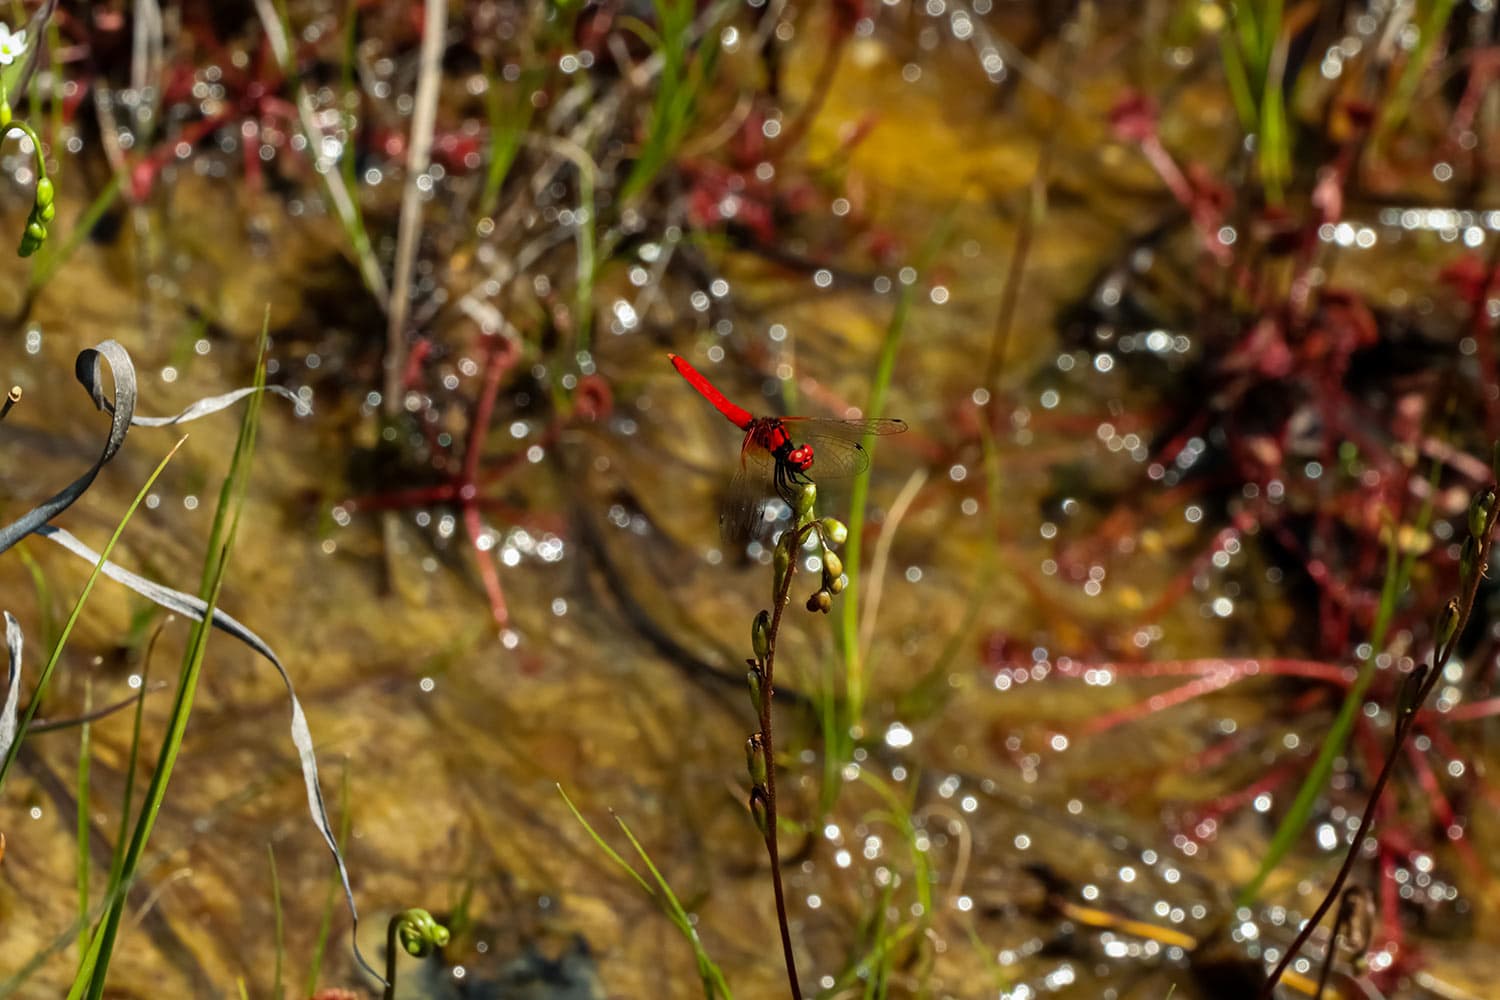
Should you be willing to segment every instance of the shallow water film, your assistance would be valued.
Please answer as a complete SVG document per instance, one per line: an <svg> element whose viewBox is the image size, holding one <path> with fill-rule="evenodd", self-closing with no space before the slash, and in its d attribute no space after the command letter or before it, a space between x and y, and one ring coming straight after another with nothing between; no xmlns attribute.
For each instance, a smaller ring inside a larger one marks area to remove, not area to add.
<svg viewBox="0 0 1500 1000"><path fill-rule="evenodd" d="M1021 0L506 0L25 3L0 10L0 237L17 247L0 254L0 569L9 661L0 707L0 997L537 1000L616 998L1480 998L1496 996L1500 594L1488 579L1500 430L1500 17L1492 0L1025 2Z"/></svg>

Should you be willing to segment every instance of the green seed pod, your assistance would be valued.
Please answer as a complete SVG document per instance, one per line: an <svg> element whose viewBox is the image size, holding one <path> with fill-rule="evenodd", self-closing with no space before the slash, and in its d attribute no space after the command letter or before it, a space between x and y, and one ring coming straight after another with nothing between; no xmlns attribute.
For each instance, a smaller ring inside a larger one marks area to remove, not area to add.
<svg viewBox="0 0 1500 1000"><path fill-rule="evenodd" d="M815 484L805 482L795 500L795 510L799 524L809 519L812 515L817 497L817 490Z"/></svg>
<svg viewBox="0 0 1500 1000"><path fill-rule="evenodd" d="M773 598L778 597L782 592L787 576L791 569L793 555L790 543L792 533L788 532L775 547L773 555Z"/></svg>
<svg viewBox="0 0 1500 1000"><path fill-rule="evenodd" d="M1488 519L1496 499L1495 492L1492 488L1487 488L1474 497L1468 512L1468 521L1470 534L1476 538L1482 539Z"/></svg>
<svg viewBox="0 0 1500 1000"><path fill-rule="evenodd" d="M746 679L751 698L753 708L759 713L763 704L763 675L760 667L752 664L751 668L747 673Z"/></svg>
<svg viewBox="0 0 1500 1000"><path fill-rule="evenodd" d="M844 591L848 584L848 577L845 573L838 576L825 582L825 589L834 595L838 595Z"/></svg>
<svg viewBox="0 0 1500 1000"><path fill-rule="evenodd" d="M842 522L832 517L824 517L821 522L821 529L827 544L841 546L848 540L848 527Z"/></svg>
<svg viewBox="0 0 1500 1000"><path fill-rule="evenodd" d="M828 589L820 589L809 597L806 606L808 611L826 614L831 610L832 596Z"/></svg>
<svg viewBox="0 0 1500 1000"><path fill-rule="evenodd" d="M756 824L763 836L768 836L769 826L769 821L764 788L757 787L751 790L749 801L749 808Z"/></svg>
<svg viewBox="0 0 1500 1000"><path fill-rule="evenodd" d="M33 221L28 223L26 230L26 235L33 240L40 244L46 240L47 236L47 231L44 225L39 221Z"/></svg>
<svg viewBox="0 0 1500 1000"><path fill-rule="evenodd" d="M37 181L34 198L35 204L40 208L50 205L54 202L55 192L53 183L48 177L44 176Z"/></svg>
<svg viewBox="0 0 1500 1000"><path fill-rule="evenodd" d="M55 219L56 213L56 208L54 204L50 202L45 205L40 207L37 211L38 218L44 223L49 223Z"/></svg>
<svg viewBox="0 0 1500 1000"><path fill-rule="evenodd" d="M829 549L825 549L823 555L823 561L825 573L830 578L835 579L843 574L844 570L841 558L836 553Z"/></svg>
<svg viewBox="0 0 1500 1000"><path fill-rule="evenodd" d="M1451 599L1440 613L1435 629L1435 633L1439 650L1446 649L1456 633L1461 615L1461 610L1457 599Z"/></svg>
<svg viewBox="0 0 1500 1000"><path fill-rule="evenodd" d="M1399 690L1397 708L1397 717L1399 722L1413 715L1420 707L1418 696L1423 686L1429 669L1426 664L1420 664L1409 674Z"/></svg>
<svg viewBox="0 0 1500 1000"><path fill-rule="evenodd" d="M763 788L767 780L767 766L764 751L763 739L760 733L755 733L747 739L745 748L747 767L753 786L757 788Z"/></svg>
<svg viewBox="0 0 1500 1000"><path fill-rule="evenodd" d="M769 611L763 609L757 614L752 626L752 647L758 660L763 661L769 656L771 645L771 617Z"/></svg>

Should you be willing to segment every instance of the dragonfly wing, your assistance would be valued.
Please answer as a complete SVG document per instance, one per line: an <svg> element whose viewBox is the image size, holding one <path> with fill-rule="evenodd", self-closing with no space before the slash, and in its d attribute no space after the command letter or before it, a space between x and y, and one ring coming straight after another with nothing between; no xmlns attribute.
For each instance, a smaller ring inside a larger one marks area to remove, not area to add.
<svg viewBox="0 0 1500 1000"><path fill-rule="evenodd" d="M910 428L904 420L887 418L867 419L839 419L808 417L782 417L792 437L816 435L854 442L858 442L866 436L884 436L903 433Z"/></svg>
<svg viewBox="0 0 1500 1000"><path fill-rule="evenodd" d="M731 547L742 547L752 540L759 538L763 532L765 506L773 492L774 458L762 448L750 446L742 453L740 467L730 483L721 512L720 523L722 539Z"/></svg>
<svg viewBox="0 0 1500 1000"><path fill-rule="evenodd" d="M907 431L907 423L894 419L835 420L812 418L798 419L786 418L787 431L797 443L810 443L814 450L814 460L809 472L815 479L838 478L857 475L869 468L870 454L861 442L868 436L883 436Z"/></svg>

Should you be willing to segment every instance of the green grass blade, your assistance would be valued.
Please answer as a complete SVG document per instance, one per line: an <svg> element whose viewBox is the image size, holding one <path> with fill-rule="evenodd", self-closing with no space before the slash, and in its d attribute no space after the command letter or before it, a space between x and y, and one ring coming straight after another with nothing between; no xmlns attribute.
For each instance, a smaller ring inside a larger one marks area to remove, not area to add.
<svg viewBox="0 0 1500 1000"><path fill-rule="evenodd" d="M708 956L690 916L680 902L664 877L623 819L616 817L616 821L636 852L651 873L661 892L669 916L692 946L703 983L707 1000L723 997L727 1000L732 1000L732 996L717 964Z"/></svg>
<svg viewBox="0 0 1500 1000"><path fill-rule="evenodd" d="M1421 81L1431 64L1437 42L1442 38L1457 0L1435 0L1427 8L1425 17L1421 17L1417 44L1408 56L1391 98L1382 105L1377 142L1383 142L1407 117Z"/></svg>
<svg viewBox="0 0 1500 1000"><path fill-rule="evenodd" d="M1290 178L1291 152L1291 139L1287 119L1286 103L1283 85L1284 52L1278 51L1273 58L1263 86L1257 150L1261 180L1267 199L1271 204L1280 205L1284 196L1284 186Z"/></svg>
<svg viewBox="0 0 1500 1000"><path fill-rule="evenodd" d="M1225 32L1220 38L1221 58L1226 84L1242 128L1248 132L1258 131L1258 109L1248 72L1235 39Z"/></svg>
<svg viewBox="0 0 1500 1000"><path fill-rule="evenodd" d="M220 494L205 560L205 576L200 596L208 606L201 620L195 623L184 656L166 735L116 881L110 888L112 898L68 995L70 1000L86 995L91 1000L102 998L113 948L117 938L129 887L135 877L165 798L166 790L183 741L212 628L212 620L228 565L228 556L236 534L245 494L264 392L251 392L228 474ZM265 385L265 355L266 335L263 328L255 384L258 391Z"/></svg>
<svg viewBox="0 0 1500 1000"><path fill-rule="evenodd" d="M44 648L51 648L56 644L59 628L57 622L52 593L44 570L31 553L27 542L20 542L15 546L15 550L30 575L36 595L41 623L40 645Z"/></svg>
<svg viewBox="0 0 1500 1000"><path fill-rule="evenodd" d="M719 968L707 953L689 915L647 853L624 821L615 817L625 835L650 872L656 884L656 889L601 836L580 812L559 783L556 788L576 820L603 853L632 878L646 893L659 901L664 912L692 947L707 1000L721 997L725 1000L732 1000L732 994Z"/></svg>
<svg viewBox="0 0 1500 1000"><path fill-rule="evenodd" d="M859 602L858 578L861 568L862 540L873 464L854 477L846 521L848 533L843 559L849 583L841 598L840 643L845 663L849 726L856 729L862 726L866 684L864 658L858 642ZM915 279L909 284L902 284L883 340L865 411L868 416L877 416L884 411L899 349L915 297L918 283ZM955 205L943 218L918 254L915 267L919 275L926 270L947 238L957 210ZM867 452L873 450L874 438L868 434L862 443Z"/></svg>
<svg viewBox="0 0 1500 1000"><path fill-rule="evenodd" d="M92 687L90 679L85 685L84 706L84 720L81 725L76 795L77 818L75 867L79 906L79 953L86 951L88 940L90 864L91 804L90 786L91 724L87 718L92 709Z"/></svg>
<svg viewBox="0 0 1500 1000"><path fill-rule="evenodd" d="M654 896L655 892L649 883L622 857L602 837L580 812L560 784L556 784L557 789L575 818L594 842L617 866L630 875L647 894Z"/></svg>
<svg viewBox="0 0 1500 1000"><path fill-rule="evenodd" d="M1370 654L1362 661L1358 677L1349 690L1312 766L1299 789L1293 803L1275 831L1254 875L1236 896L1236 906L1248 906L1255 902L1268 877L1286 856L1310 823L1315 805L1331 777L1334 764L1346 745L1376 669L1375 660L1384 646L1385 637L1401 597L1405 593L1416 559L1415 551L1398 560L1397 532L1393 530L1387 557L1387 567L1379 604L1369 643ZM1441 469L1435 462L1429 481L1430 488L1416 524L1417 534L1424 534L1430 522Z"/></svg>
<svg viewBox="0 0 1500 1000"><path fill-rule="evenodd" d="M284 1000L283 979L284 957L284 923L281 890L273 845L267 842L267 850L272 896L274 923L274 945L275 949L274 966L271 995L272 1000Z"/></svg>
<svg viewBox="0 0 1500 1000"><path fill-rule="evenodd" d="M533 70L524 70L516 84L507 84L493 72L487 73L489 86L486 95L486 109L490 131L489 160L483 192L479 204L482 215L494 215L499 209L499 201L504 182L521 149L534 112L529 96L541 82L543 75ZM505 95L513 95L508 102Z"/></svg>

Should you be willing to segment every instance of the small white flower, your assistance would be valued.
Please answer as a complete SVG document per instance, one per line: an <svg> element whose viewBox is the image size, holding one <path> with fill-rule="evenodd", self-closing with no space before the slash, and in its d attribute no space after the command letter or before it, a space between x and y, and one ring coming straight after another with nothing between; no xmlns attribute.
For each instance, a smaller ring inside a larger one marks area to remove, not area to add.
<svg viewBox="0 0 1500 1000"><path fill-rule="evenodd" d="M16 59L24 54L26 50L26 31L23 29L12 34L7 24L0 22L0 65L10 65Z"/></svg>

